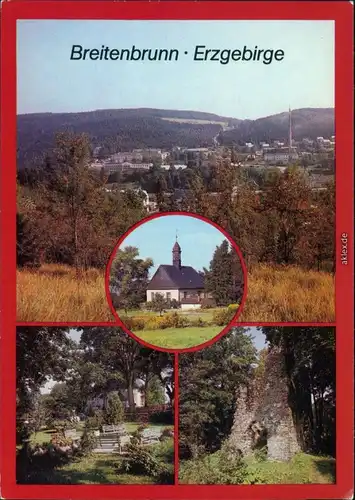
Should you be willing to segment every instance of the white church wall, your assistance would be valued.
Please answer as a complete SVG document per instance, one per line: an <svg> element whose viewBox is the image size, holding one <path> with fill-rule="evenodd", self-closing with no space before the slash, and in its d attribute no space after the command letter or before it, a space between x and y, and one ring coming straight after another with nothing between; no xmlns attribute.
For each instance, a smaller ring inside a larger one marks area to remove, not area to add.
<svg viewBox="0 0 355 500"><path fill-rule="evenodd" d="M179 292L178 290L170 289L168 290L147 290L147 302L151 302L153 298L153 296L151 295L157 294L161 294L163 295L166 300L167 298L167 294L170 293L170 298L171 300L175 299L175 300L179 301Z"/></svg>
<svg viewBox="0 0 355 500"><path fill-rule="evenodd" d="M200 296L201 300L205 295L203 290L199 289L186 289L184 290L180 290L180 301L185 298L191 297L191 296L195 297Z"/></svg>

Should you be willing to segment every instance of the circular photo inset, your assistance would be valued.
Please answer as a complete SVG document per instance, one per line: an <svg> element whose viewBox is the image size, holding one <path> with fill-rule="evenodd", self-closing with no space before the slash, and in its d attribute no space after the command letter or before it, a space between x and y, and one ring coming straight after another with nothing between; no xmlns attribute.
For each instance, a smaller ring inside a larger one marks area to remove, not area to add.
<svg viewBox="0 0 355 500"><path fill-rule="evenodd" d="M235 321L240 313L245 299L246 281L245 266L239 249L226 232L210 221L194 214L173 212L154 215L133 226L118 242L111 257L106 274L106 289L109 303L115 315L127 332L147 345L165 350L195 350L211 343L225 333Z"/></svg>

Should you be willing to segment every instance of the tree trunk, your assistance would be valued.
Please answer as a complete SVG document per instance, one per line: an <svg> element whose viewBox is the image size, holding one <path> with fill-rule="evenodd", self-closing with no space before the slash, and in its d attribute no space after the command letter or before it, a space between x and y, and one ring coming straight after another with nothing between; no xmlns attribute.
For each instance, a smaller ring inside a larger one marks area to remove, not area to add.
<svg viewBox="0 0 355 500"><path fill-rule="evenodd" d="M131 373L128 378L127 390L128 400L129 407L131 412L135 412L134 391L133 393L134 383L134 375L135 374Z"/></svg>

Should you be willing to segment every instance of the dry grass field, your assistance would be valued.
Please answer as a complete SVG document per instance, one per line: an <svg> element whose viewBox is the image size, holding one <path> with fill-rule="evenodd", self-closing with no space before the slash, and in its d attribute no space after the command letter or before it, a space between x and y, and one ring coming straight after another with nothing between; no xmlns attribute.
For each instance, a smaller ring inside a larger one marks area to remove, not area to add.
<svg viewBox="0 0 355 500"><path fill-rule="evenodd" d="M103 271L93 269L83 272L77 280L75 270L67 266L48 264L36 270L19 270L17 274L17 320L21 322L90 322L109 322L114 320L106 299ZM279 267L258 265L248 277L248 294L244 309L237 322L331 322L335 320L335 296L334 279L330 273L303 270L296 267Z"/></svg>
<svg viewBox="0 0 355 500"><path fill-rule="evenodd" d="M309 271L293 266L285 266L279 267L263 265L259 265L248 277L247 299L242 314L237 320L245 322L251 321L274 322L330 322L335 321L335 285L333 275L325 272Z"/></svg>
<svg viewBox="0 0 355 500"><path fill-rule="evenodd" d="M68 266L52 264L47 264L36 270L18 270L17 275L17 320L23 322L60 322L71 321L75 322L86 321L114 321L113 315L108 305L105 291L104 272L94 269L84 272L77 278L75 269Z"/></svg>

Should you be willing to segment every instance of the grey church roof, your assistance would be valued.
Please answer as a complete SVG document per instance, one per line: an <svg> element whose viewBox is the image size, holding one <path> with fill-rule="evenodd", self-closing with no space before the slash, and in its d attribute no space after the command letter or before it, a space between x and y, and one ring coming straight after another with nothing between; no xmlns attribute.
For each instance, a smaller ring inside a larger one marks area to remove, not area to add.
<svg viewBox="0 0 355 500"><path fill-rule="evenodd" d="M160 265L150 282L147 288L148 290L179 289L204 289L204 279L192 266L183 266L179 267L172 265Z"/></svg>

